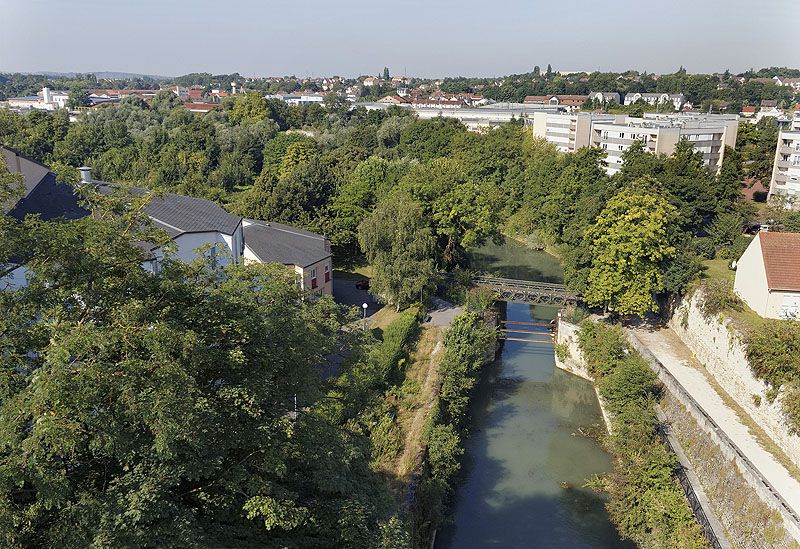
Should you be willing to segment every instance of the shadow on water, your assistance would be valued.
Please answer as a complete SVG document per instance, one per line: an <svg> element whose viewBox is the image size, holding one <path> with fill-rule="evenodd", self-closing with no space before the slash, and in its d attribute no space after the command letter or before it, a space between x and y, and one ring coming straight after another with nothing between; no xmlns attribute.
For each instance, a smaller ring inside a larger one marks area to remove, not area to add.
<svg viewBox="0 0 800 549"><path fill-rule="evenodd" d="M553 344L506 341L499 359L485 368L471 405L471 434L467 441L462 480L454 497L453 524L439 530L436 548L520 547L581 548L634 547L620 540L604 509L603 497L583 487L586 479L611 468L610 458L595 440L583 436L578 432L602 421L594 392L590 383L555 368ZM536 308L517 304L508 304L509 320L549 320L554 313L553 309Z"/></svg>
<svg viewBox="0 0 800 549"><path fill-rule="evenodd" d="M557 258L543 251L534 250L507 238L504 243L500 245L488 242L481 246L470 250L469 255L471 268L484 273L505 278L524 280L558 283L563 282L563 270Z"/></svg>

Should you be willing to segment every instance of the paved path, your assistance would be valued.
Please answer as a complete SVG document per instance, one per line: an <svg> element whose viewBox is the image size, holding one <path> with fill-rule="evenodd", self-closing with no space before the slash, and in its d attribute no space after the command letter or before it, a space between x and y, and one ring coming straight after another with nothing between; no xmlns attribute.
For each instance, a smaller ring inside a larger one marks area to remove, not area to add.
<svg viewBox="0 0 800 549"><path fill-rule="evenodd" d="M431 324L435 326L448 326L456 316L464 313L464 309L453 304L436 297L431 297L431 309L429 313L431 317Z"/></svg>
<svg viewBox="0 0 800 549"><path fill-rule="evenodd" d="M696 360L674 331L668 328L651 329L647 328L630 329L636 337L641 341L725 432L794 510L800 516L800 483L766 450L761 446L756 438L740 420L735 411L727 406L701 370L702 366Z"/></svg>

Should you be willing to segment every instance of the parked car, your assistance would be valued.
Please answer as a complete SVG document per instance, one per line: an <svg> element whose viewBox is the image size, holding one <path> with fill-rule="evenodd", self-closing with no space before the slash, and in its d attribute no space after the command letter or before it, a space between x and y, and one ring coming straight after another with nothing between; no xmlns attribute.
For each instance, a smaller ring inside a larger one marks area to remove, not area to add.
<svg viewBox="0 0 800 549"><path fill-rule="evenodd" d="M355 283L355 287L360 290L369 290L370 286L370 281L367 279L363 279L365 280L360 280Z"/></svg>

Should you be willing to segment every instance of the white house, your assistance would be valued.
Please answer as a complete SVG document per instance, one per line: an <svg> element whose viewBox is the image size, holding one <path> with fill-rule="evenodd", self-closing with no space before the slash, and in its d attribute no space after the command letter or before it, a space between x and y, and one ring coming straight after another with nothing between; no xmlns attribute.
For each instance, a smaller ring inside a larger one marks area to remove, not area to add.
<svg viewBox="0 0 800 549"><path fill-rule="evenodd" d="M760 232L753 240L737 263L734 287L734 291L752 309L762 317L776 319L800 319L800 233Z"/></svg>
<svg viewBox="0 0 800 549"><path fill-rule="evenodd" d="M672 103L675 110L680 110L686 102L685 96L681 94L655 93L644 93L637 92L625 94L624 105L632 105L641 100L651 105L661 105L669 103Z"/></svg>
<svg viewBox="0 0 800 549"><path fill-rule="evenodd" d="M294 268L300 287L316 295L332 295L333 289L332 256L330 242L323 236L307 231L279 223L244 219L244 257L246 261L278 263Z"/></svg>
<svg viewBox="0 0 800 549"><path fill-rule="evenodd" d="M330 244L323 236L284 225L245 219L229 213L210 200L173 194L151 197L144 210L154 226L167 232L175 247L173 257L187 263L193 261L201 250L215 267L244 260L278 263L294 267L301 288L316 294L332 294L332 269ZM16 203L3 205L3 211L11 217L20 221L30 214L39 215L43 220L62 219L67 220L81 218L89 214L79 203L70 185L59 183L48 167L32 160L9 148L0 147L0 152L9 171L21 173L24 179L24 196ZM26 286L28 273L22 260L14 264L0 265L0 290L13 290ZM138 242L147 255L141 267L151 272L157 272L164 257L163 249L148 242ZM89 168L80 168L82 184L95 186L99 193L110 194L115 186L110 183L92 180ZM138 194L148 192L142 189L126 187L131 193Z"/></svg>

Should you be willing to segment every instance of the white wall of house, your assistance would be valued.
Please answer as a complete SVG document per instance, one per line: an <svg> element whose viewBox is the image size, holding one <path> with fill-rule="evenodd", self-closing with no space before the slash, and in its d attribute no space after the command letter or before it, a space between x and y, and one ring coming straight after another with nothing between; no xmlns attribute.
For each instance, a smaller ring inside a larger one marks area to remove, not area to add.
<svg viewBox="0 0 800 549"><path fill-rule="evenodd" d="M233 236L217 232L184 233L172 240L176 246L175 258L187 263L192 262L197 257L198 249L210 244L214 246L214 252L208 251L207 254L214 253L217 259L217 265L222 266L232 261L236 261L241 255L241 225Z"/></svg>
<svg viewBox="0 0 800 549"><path fill-rule="evenodd" d="M734 292L752 309L762 317L766 316L769 293L765 268L763 261L760 239L756 236L747 248L737 263L734 287Z"/></svg>
<svg viewBox="0 0 800 549"><path fill-rule="evenodd" d="M760 239L756 236L737 263L734 291L747 305L762 317L774 319L785 319L789 318L800 319L800 292L773 290L769 290L763 258Z"/></svg>

